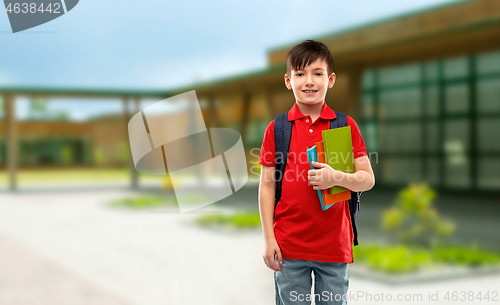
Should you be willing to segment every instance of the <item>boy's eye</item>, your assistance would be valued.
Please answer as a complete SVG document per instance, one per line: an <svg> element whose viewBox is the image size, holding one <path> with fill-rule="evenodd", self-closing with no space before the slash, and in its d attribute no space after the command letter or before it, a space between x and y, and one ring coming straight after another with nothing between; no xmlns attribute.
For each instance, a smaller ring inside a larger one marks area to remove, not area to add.
<svg viewBox="0 0 500 305"><path fill-rule="evenodd" d="M301 73L296 73L295 76L302 76L305 74ZM315 73L315 75L321 76L324 74L322 73Z"/></svg>

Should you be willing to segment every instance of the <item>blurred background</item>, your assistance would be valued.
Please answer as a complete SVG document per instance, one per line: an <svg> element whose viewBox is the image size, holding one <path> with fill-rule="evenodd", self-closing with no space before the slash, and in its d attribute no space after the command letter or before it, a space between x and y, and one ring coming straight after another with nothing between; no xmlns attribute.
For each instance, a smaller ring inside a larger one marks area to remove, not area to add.
<svg viewBox="0 0 500 305"><path fill-rule="evenodd" d="M228 2L96 1L86 0L59 19L13 35L6 14L0 19L0 228L0 304L272 304L274 300L273 273L262 262L263 242L258 215L258 154L267 124L278 114L291 109L295 97L283 84L286 56L291 47L309 38L325 43L332 53L337 81L325 98L328 105L353 117L359 125L376 177L376 187L363 194L357 221L360 243L355 249L350 290L398 294L423 293L423 301L429 301L429 291L440 291L440 299L448 291L492 292L499 284L500 138L500 2L496 0L458 1L431 0L409 1L283 1L242 3ZM230 127L240 131L247 156L249 179L245 187L232 196L192 213L179 214L169 176L140 175L132 164L127 127L130 117L154 102L195 89L207 127ZM475 298L448 300L470 304L481 302ZM352 304L371 304L380 302L361 298ZM399 303L423 303L408 299Z"/></svg>

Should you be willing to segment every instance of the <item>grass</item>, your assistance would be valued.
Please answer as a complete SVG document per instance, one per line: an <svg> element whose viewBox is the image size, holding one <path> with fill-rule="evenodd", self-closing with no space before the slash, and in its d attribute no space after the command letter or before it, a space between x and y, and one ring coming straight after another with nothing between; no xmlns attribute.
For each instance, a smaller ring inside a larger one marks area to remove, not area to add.
<svg viewBox="0 0 500 305"><path fill-rule="evenodd" d="M135 209L140 209L156 207L175 205L176 207L177 203L175 197L153 196L138 196L136 197L131 197L116 199L111 201L110 205L114 207L123 207Z"/></svg>
<svg viewBox="0 0 500 305"><path fill-rule="evenodd" d="M178 206L178 201L175 195L171 194L172 195L162 196L144 195L133 197L126 197L112 200L109 202L110 206L117 207L124 207L136 209L145 209L154 207L169 206ZM181 200L182 204L192 204L196 203L210 199L210 198L205 196L201 194L189 194L183 196Z"/></svg>
<svg viewBox="0 0 500 305"><path fill-rule="evenodd" d="M500 255L497 253L484 251L476 247L468 248L459 247L455 246L449 246L447 247L439 247L435 248L432 252L434 257L438 260L445 263L449 264L469 266L482 266L487 265L500 264Z"/></svg>
<svg viewBox="0 0 500 305"><path fill-rule="evenodd" d="M355 261L364 263L373 269L387 273L398 274L412 272L425 268L431 268L441 264L444 265L454 266L458 265L463 266L472 267L492 265L500 265L500 253L492 252L483 250L476 247L442 246L430 249L415 249L400 245L401 246L381 245L370 244L353 247L354 257Z"/></svg>
<svg viewBox="0 0 500 305"><path fill-rule="evenodd" d="M45 183L90 182L103 182L107 181L112 182L129 182L131 178L130 168L66 168L54 168L52 169L19 169L17 172L17 179L20 184L27 183L36 183L41 182ZM164 184L167 176L158 176L139 174L139 181L158 181ZM0 185L7 185L9 178L7 170L0 170ZM249 174L249 180L253 179L258 182L260 176Z"/></svg>
<svg viewBox="0 0 500 305"><path fill-rule="evenodd" d="M60 168L62 169L20 169L17 173L19 182L22 183L26 182L30 183L35 182L79 182L108 181L130 181L130 169L126 168L105 168L107 169L85 168L78 169L70 168L66 169ZM8 175L7 171L3 170L0 173L0 184L6 184L8 180ZM139 179L154 180L165 178L162 176L152 176L139 174Z"/></svg>
<svg viewBox="0 0 500 305"><path fill-rule="evenodd" d="M196 219L196 223L202 226L207 227L224 227L234 229L251 229L260 228L261 224L260 220L260 216L258 212L237 212L229 215L212 214L200 216Z"/></svg>

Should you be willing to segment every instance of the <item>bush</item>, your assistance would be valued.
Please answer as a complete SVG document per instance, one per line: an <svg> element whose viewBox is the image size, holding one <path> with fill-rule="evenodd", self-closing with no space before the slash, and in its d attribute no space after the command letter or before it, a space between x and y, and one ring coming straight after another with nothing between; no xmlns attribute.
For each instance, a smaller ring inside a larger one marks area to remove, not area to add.
<svg viewBox="0 0 500 305"><path fill-rule="evenodd" d="M426 251L420 250L412 250L404 246L399 246L395 247L370 245L371 246L360 248L362 246L354 247L354 255L355 259L366 263L370 268L388 273L401 273L415 271L423 266L432 265L432 260L430 256Z"/></svg>
<svg viewBox="0 0 500 305"><path fill-rule="evenodd" d="M500 263L500 256L495 253L483 251L476 247L470 248L465 248L454 246L448 247L440 247L433 249L433 256L438 260L447 264L472 266L478 266L496 264Z"/></svg>
<svg viewBox="0 0 500 305"><path fill-rule="evenodd" d="M200 216L196 220L197 223L204 226L224 226L229 227L235 229L242 229L257 228L261 226L260 217L259 212L240 212L229 215L213 214Z"/></svg>
<svg viewBox="0 0 500 305"><path fill-rule="evenodd" d="M435 246L441 243L455 231L455 224L446 220L440 219L438 212L433 206L433 201L436 195L435 191L429 188L427 184L412 184L407 188L399 192L394 205L390 208L383 212L382 229L390 232L395 241L400 244L429 247Z"/></svg>
<svg viewBox="0 0 500 305"><path fill-rule="evenodd" d="M410 248L403 245L397 246L365 244L353 248L353 253L355 261L366 263L372 269L388 273L399 273L412 272L427 267L431 267L438 264L470 266L471 267L477 266L496 265L500 264L500 254L483 250L476 247L470 248L455 246L441 246L435 249L421 248Z"/></svg>
<svg viewBox="0 0 500 305"><path fill-rule="evenodd" d="M111 205L120 207L137 208L146 208L155 207L173 204L175 203L175 199L166 197L158 196L137 196L139 197L124 198L116 199L111 201Z"/></svg>

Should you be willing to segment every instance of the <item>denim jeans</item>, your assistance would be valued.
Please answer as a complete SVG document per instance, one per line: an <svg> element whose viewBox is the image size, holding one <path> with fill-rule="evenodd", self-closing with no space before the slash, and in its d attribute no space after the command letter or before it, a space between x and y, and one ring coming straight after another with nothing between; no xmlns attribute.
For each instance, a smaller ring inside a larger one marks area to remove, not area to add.
<svg viewBox="0 0 500 305"><path fill-rule="evenodd" d="M275 262L282 269L279 271L274 271L274 275L277 305L302 305L306 304L310 305L313 297L316 305L330 305L334 304L343 305L347 305L347 294L349 283L349 263L333 263L317 261L293 259L283 258L283 264L279 264L275 254ZM311 271L314 271L314 291L311 295L312 279Z"/></svg>

